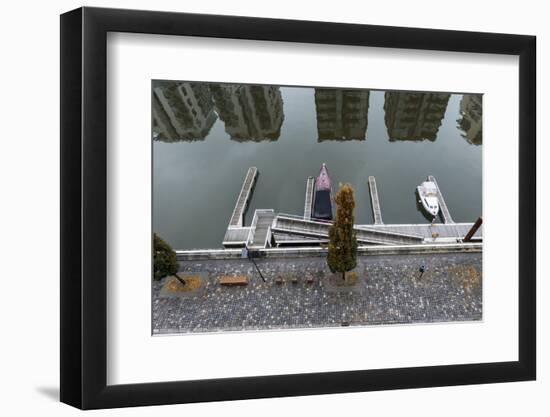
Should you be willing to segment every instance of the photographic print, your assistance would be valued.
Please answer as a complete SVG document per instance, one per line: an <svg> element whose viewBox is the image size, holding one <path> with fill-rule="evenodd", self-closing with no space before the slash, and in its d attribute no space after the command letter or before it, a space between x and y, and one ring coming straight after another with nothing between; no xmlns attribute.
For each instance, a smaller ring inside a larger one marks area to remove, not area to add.
<svg viewBox="0 0 550 417"><path fill-rule="evenodd" d="M82 7L62 14L60 32L61 106L60 165L60 400L81 409L221 401L535 380L536 372L536 37L527 35L218 15ZM199 360L177 361L166 350L193 352ZM246 360L229 360L227 353L245 352ZM332 354L344 345L344 355Z"/></svg>
<svg viewBox="0 0 550 417"><path fill-rule="evenodd" d="M437 92L219 83L175 80L153 80L151 87L153 175L152 333L158 335L232 331L252 331L449 322L482 321L482 95L464 92Z"/></svg>

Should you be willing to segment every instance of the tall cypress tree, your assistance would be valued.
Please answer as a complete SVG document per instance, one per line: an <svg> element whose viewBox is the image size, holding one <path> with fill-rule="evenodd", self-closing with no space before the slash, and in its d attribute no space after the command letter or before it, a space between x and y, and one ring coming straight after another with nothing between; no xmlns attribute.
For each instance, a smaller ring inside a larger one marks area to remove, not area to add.
<svg viewBox="0 0 550 417"><path fill-rule="evenodd" d="M340 188L336 195L335 200L337 208L335 221L329 230L329 243L328 248L327 263L332 273L341 272L343 280L346 278L345 273L355 268L357 264L357 246L356 233L353 228L354 224L354 211L355 205L353 188L348 184L343 184Z"/></svg>

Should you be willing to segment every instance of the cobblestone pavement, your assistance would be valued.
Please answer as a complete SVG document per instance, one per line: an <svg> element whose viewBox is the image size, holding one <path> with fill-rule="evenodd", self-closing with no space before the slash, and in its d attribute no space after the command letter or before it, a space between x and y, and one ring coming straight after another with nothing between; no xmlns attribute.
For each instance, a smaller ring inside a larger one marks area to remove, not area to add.
<svg viewBox="0 0 550 417"><path fill-rule="evenodd" d="M202 289L193 295L165 298L159 294L164 281L153 281L153 333L180 333L231 330L256 330L380 324L440 322L482 320L482 253L458 253L454 254L359 256L357 270L360 282L352 289L334 291L334 286L329 284L330 272L323 257L287 259L261 259L256 262L268 282L263 283L250 260L224 260L188 261L181 264L180 271L184 274L201 272L205 282ZM218 276L247 274L250 278L249 285L238 287L222 287L217 282ZM426 270L420 279L419 265L425 265ZM276 277L283 277L285 283L277 284ZM307 276L313 277L313 283L307 283ZM294 276L298 282L291 282Z"/></svg>

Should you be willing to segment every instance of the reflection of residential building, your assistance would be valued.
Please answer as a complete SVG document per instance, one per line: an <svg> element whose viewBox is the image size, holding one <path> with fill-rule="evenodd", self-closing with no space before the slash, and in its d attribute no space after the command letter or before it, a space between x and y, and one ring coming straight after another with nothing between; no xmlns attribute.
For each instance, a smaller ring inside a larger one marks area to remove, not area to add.
<svg viewBox="0 0 550 417"><path fill-rule="evenodd" d="M281 128L284 117L282 96L279 87L271 86L243 85L222 84L218 85L214 84L210 86L216 111L225 125L225 131L233 140L246 141L278 140Z"/></svg>
<svg viewBox="0 0 550 417"><path fill-rule="evenodd" d="M152 98L153 133L156 140L168 142L187 140L205 140L216 119L211 94L207 84L202 83L159 81L154 84Z"/></svg>
<svg viewBox="0 0 550 417"><path fill-rule="evenodd" d="M460 103L460 116L462 117L457 120L458 125L464 132L463 136L470 144L481 145L482 143L482 95L478 94L464 94Z"/></svg>
<svg viewBox="0 0 550 417"><path fill-rule="evenodd" d="M385 123L390 141L401 140L405 140L418 141L427 139L431 141L435 141L440 125L445 114L450 95L445 93L420 93L398 92L385 92L385 99L384 107L385 115Z"/></svg>
<svg viewBox="0 0 550 417"><path fill-rule="evenodd" d="M317 120L318 141L331 140L364 140L366 136L369 101L370 90L359 90L333 89L315 88L315 100Z"/></svg>

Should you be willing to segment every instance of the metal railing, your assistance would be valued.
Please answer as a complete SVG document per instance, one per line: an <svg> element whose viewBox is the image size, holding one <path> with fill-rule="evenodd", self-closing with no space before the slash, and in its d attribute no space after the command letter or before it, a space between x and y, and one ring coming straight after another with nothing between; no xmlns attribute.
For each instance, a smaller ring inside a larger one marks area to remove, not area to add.
<svg viewBox="0 0 550 417"><path fill-rule="evenodd" d="M422 235L415 233L405 233L385 230L385 228L380 228L373 225L361 225L355 224L354 227L355 230L360 231L370 232L377 235L386 236L393 236L397 238L401 237L404 238L423 239ZM276 225L277 219L286 219L295 220L298 222L308 223L309 224L323 226L331 225L335 222L331 221L324 221L317 219L313 220L305 219L301 216L294 215L285 213L279 213L275 216L273 224Z"/></svg>

